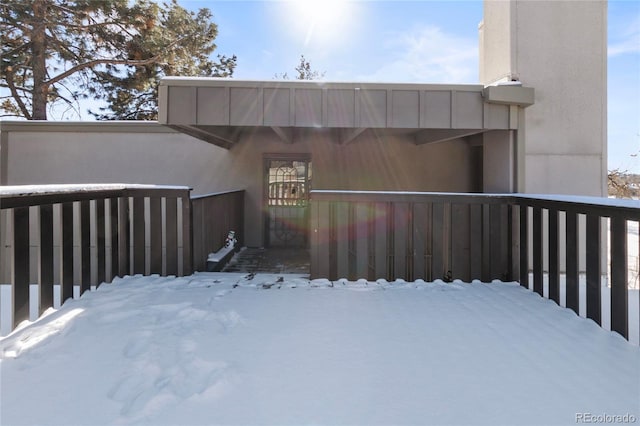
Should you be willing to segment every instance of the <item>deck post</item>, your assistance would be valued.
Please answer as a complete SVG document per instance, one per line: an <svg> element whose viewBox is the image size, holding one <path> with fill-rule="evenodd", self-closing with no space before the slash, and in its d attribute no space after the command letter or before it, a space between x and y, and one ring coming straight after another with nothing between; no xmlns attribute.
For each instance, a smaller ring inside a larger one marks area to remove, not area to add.
<svg viewBox="0 0 640 426"><path fill-rule="evenodd" d="M529 287L528 244L528 205L524 202L519 202L519 213L520 219L519 223L520 247L520 285L526 288Z"/></svg>
<svg viewBox="0 0 640 426"><path fill-rule="evenodd" d="M601 323L601 223L600 216L595 214L588 214L586 226L586 279L587 317L593 320L600 325Z"/></svg>
<svg viewBox="0 0 640 426"><path fill-rule="evenodd" d="M53 305L53 290L54 272L53 249L53 205L49 204L40 206L40 248L39 271L39 304L38 311L40 315L47 309Z"/></svg>
<svg viewBox="0 0 640 426"><path fill-rule="evenodd" d="M628 303L627 280L627 226L626 219L622 217L614 216L611 219L611 330L618 332L623 336L628 339Z"/></svg>
<svg viewBox="0 0 640 426"><path fill-rule="evenodd" d="M21 322L29 319L29 297L30 277L29 268L30 264L29 241L29 207L20 207L14 209L13 228L14 234L13 251L12 307L13 317L12 328L16 326Z"/></svg>
<svg viewBox="0 0 640 426"><path fill-rule="evenodd" d="M579 245L578 222L578 214L574 211L567 211L566 214L566 299L566 307L573 310L577 314L579 314L579 287L578 283L579 275Z"/></svg>
<svg viewBox="0 0 640 426"><path fill-rule="evenodd" d="M560 304L559 265L559 242L558 219L559 213L557 209L548 209L549 227L549 289L549 298L554 301L559 305Z"/></svg>

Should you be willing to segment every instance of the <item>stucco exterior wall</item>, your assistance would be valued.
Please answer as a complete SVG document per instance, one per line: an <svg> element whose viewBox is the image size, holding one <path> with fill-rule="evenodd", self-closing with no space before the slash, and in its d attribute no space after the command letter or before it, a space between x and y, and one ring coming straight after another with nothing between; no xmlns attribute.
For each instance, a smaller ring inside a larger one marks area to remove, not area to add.
<svg viewBox="0 0 640 426"><path fill-rule="evenodd" d="M3 123L2 137L6 139L2 155L5 160L1 173L3 185L85 183L128 183L182 185L192 187L194 194L203 194L218 186L214 172L226 162L227 151L158 125L134 126L123 124L106 125L97 123L85 123L81 125L61 123L49 124L19 124L12 127Z"/></svg>
<svg viewBox="0 0 640 426"><path fill-rule="evenodd" d="M467 192L473 188L470 144L461 139L435 144L415 145L410 137L402 136L377 135L373 132L363 135L349 145L339 145L333 142L329 133L320 131L309 133L307 137L293 144L284 144L269 129L261 129L245 136L229 152L234 173L247 191L245 202L246 210L246 245L257 246L262 244L263 226L262 215L264 155L268 153L288 154L293 153L310 154L312 163L312 188L331 190L382 190Z"/></svg>
<svg viewBox="0 0 640 426"><path fill-rule="evenodd" d="M489 0L484 2L484 20L480 27L481 36L480 73L482 83L489 85L499 81L519 80L526 86L534 87L536 92L535 104L520 111L517 140L518 170L517 191L531 193L550 193L606 196L606 95L606 70L607 10L606 1L537 1L519 0L497 1Z"/></svg>
<svg viewBox="0 0 640 426"><path fill-rule="evenodd" d="M509 131L491 131L482 135L483 139L483 192L488 193L506 193L515 192L514 171L514 156L515 158L513 137L515 132Z"/></svg>
<svg viewBox="0 0 640 426"><path fill-rule="evenodd" d="M0 138L3 142L0 152L3 166L0 172L3 185L58 183L131 183L182 185L194 188L194 195L238 189L246 189L245 243L249 246L261 246L263 242L262 218L264 153L302 153L311 155L313 174L312 186L316 189L438 191L466 192L474 189L471 148L465 139L456 139L441 143L416 145L412 136L378 132L369 130L347 145L336 144L331 133L325 130L310 130L294 144L284 144L270 128L258 128L244 134L237 144L228 150L150 123L146 127L126 128L131 124L87 123L80 125L61 123L26 123L9 125L3 122Z"/></svg>

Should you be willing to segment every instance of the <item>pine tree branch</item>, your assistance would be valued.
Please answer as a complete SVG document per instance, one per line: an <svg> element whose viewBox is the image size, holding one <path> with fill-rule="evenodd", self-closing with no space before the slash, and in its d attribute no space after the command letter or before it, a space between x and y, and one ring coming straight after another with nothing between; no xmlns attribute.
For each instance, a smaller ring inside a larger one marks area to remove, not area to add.
<svg viewBox="0 0 640 426"><path fill-rule="evenodd" d="M136 66L143 66L153 64L158 62L162 55L160 54L146 60L127 60L105 59L92 60L75 66L64 72L44 82L45 85L49 86L58 82L77 72L88 68L92 68L98 65L104 64Z"/></svg>
<svg viewBox="0 0 640 426"><path fill-rule="evenodd" d="M30 29L24 25L19 21L12 19L6 19L4 24L8 27L12 27L21 30L21 31L26 32L30 31Z"/></svg>
<svg viewBox="0 0 640 426"><path fill-rule="evenodd" d="M31 44L32 43L28 42L14 48L10 51L4 53L2 54L6 57L11 56L18 52L26 50L30 47Z"/></svg>
<svg viewBox="0 0 640 426"><path fill-rule="evenodd" d="M7 72L6 77L6 81L10 91L13 97L25 118L29 120L33 117L29 112L17 91L17 89L14 84L13 80L13 76L11 72Z"/></svg>
<svg viewBox="0 0 640 426"><path fill-rule="evenodd" d="M18 86L17 85L16 87L14 82L14 86L17 91L23 91L21 92L31 93L31 91L30 89ZM0 84L0 88L9 88L11 87L7 84ZM14 97L12 96L7 96L10 97Z"/></svg>
<svg viewBox="0 0 640 426"><path fill-rule="evenodd" d="M185 39L189 38L192 35L187 35L178 39L166 46L163 50L163 52L148 59L142 60L128 60L106 59L98 59L79 64L56 76L42 83L46 86L49 86L58 82L81 70L88 68L92 68L98 65L105 64L118 65L137 66L139 67L158 63L163 56L168 50Z"/></svg>

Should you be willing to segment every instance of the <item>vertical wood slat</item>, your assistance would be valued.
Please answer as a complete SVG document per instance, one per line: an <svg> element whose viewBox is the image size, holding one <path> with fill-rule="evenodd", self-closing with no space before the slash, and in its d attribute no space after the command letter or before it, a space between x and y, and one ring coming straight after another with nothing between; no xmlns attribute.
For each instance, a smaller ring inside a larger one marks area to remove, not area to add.
<svg viewBox="0 0 640 426"><path fill-rule="evenodd" d="M331 273L330 259L332 255L333 248L330 243L330 214L331 202L319 202L312 204L312 223L311 227L312 235L311 250L312 254L311 261L311 273L313 278L330 277Z"/></svg>
<svg viewBox="0 0 640 426"><path fill-rule="evenodd" d="M566 307L573 310L577 314L579 314L579 287L578 283L579 275L579 256L578 213L571 211L567 211L566 214L566 298Z"/></svg>
<svg viewBox="0 0 640 426"><path fill-rule="evenodd" d="M355 278L360 279L358 278L370 279L368 272L369 268L368 243L369 206L364 203L358 203L354 206L355 208L355 242L356 261L355 264Z"/></svg>
<svg viewBox="0 0 640 426"><path fill-rule="evenodd" d="M600 216L595 214L588 214L586 221L586 289L587 317L593 320L600 325L601 323L601 223Z"/></svg>
<svg viewBox="0 0 640 426"><path fill-rule="evenodd" d="M243 233L244 228L245 210L245 203L244 199L245 195L244 192L241 192L236 195L237 199L237 210L234 215L236 219L236 225L237 229L242 231L238 240L240 247L244 246L244 231Z"/></svg>
<svg viewBox="0 0 640 426"><path fill-rule="evenodd" d="M150 274L162 274L162 220L161 197L150 197Z"/></svg>
<svg viewBox="0 0 640 426"><path fill-rule="evenodd" d="M500 242L500 279L503 281L510 281L512 276L511 269L511 260L512 256L511 249L512 232L511 227L512 227L511 206L505 203L498 204L499 209L498 209L500 217L500 231L501 235Z"/></svg>
<svg viewBox="0 0 640 426"><path fill-rule="evenodd" d="M520 267L519 262L520 258L519 253L519 234L520 224L519 211L516 204L509 204L509 232L510 270L511 276L509 277L509 281L520 282Z"/></svg>
<svg viewBox="0 0 640 426"><path fill-rule="evenodd" d="M204 218L206 217L205 212L207 201L206 199L200 199L198 200L194 200L191 204L191 216L193 229L198 231L193 233L191 245L192 247L193 265L195 270L202 270L200 261L205 254L205 250L204 245L206 240L211 237L207 233L207 231Z"/></svg>
<svg viewBox="0 0 640 426"><path fill-rule="evenodd" d="M166 275L177 275L178 271L178 249L177 226L177 198L173 197L167 197L165 200L165 213L166 221L165 225L166 233Z"/></svg>
<svg viewBox="0 0 640 426"><path fill-rule="evenodd" d="M309 240L309 256L310 260L309 271L309 276L311 280L319 277L321 273L319 265L322 263L320 255L320 246L322 245L322 241L320 240L321 234L319 234L320 229L319 222L319 216L318 212L320 203L309 203L309 233L310 231ZM322 256L326 255L328 247L323 246ZM324 274L326 278L328 275Z"/></svg>
<svg viewBox="0 0 640 426"><path fill-rule="evenodd" d="M98 199L95 201L96 221L96 233L97 255L97 277L96 286L98 286L106 281L106 247L105 224L105 217L106 213L105 206L105 199Z"/></svg>
<svg viewBox="0 0 640 426"><path fill-rule="evenodd" d="M191 202L188 190L181 198L182 204L182 220L183 228L182 232L183 256L183 262L182 275L191 275L193 272L193 247L192 242L193 228Z"/></svg>
<svg viewBox="0 0 640 426"><path fill-rule="evenodd" d="M482 280L482 266L483 232L483 222L482 218L483 208L481 204L474 203L469 206L469 222L470 260L470 275L471 279L478 279Z"/></svg>
<svg viewBox="0 0 640 426"><path fill-rule="evenodd" d="M514 242L513 233L514 226L513 219L514 221L513 212L513 206L507 203L505 212L506 216L505 223L506 224L505 235L506 237L504 241L506 254L506 278L505 276L506 281L513 281L517 273L514 266L514 258L513 254L514 250L513 240Z"/></svg>
<svg viewBox="0 0 640 426"><path fill-rule="evenodd" d="M337 278L347 278L349 275L349 249L348 238L350 222L349 221L349 204L341 202L335 202L336 248L336 268Z"/></svg>
<svg viewBox="0 0 640 426"><path fill-rule="evenodd" d="M38 312L40 316L46 309L53 307L53 288L54 276L53 243L53 205L43 205L39 207L40 213L40 248L39 271L39 305Z"/></svg>
<svg viewBox="0 0 640 426"><path fill-rule="evenodd" d="M111 247L111 251L110 255L111 261L111 268L109 276L110 277L108 282L111 282L115 277L119 275L119 238L120 236L118 231L119 227L118 200L117 198L110 198L109 202L110 230L109 231L111 239L110 241Z"/></svg>
<svg viewBox="0 0 640 426"><path fill-rule="evenodd" d="M519 232L519 242L520 248L519 253L520 259L519 263L520 267L520 285L528 289L529 285L528 246L528 206L524 203L519 203L519 216L520 218L519 223L520 227Z"/></svg>
<svg viewBox="0 0 640 426"><path fill-rule="evenodd" d="M118 201L118 226L117 231L119 236L118 241L118 275L122 277L131 273L130 254L130 243L131 239L130 230L130 221L129 216L130 212L129 197L121 197Z"/></svg>
<svg viewBox="0 0 640 426"><path fill-rule="evenodd" d="M470 206L467 204L457 204L451 203L451 254L452 252L451 262L452 278L456 279L460 279L467 282L471 281L470 270Z"/></svg>
<svg viewBox="0 0 640 426"><path fill-rule="evenodd" d="M355 238L356 238L355 231L356 233L355 211L355 207L354 203L348 203L347 207L348 211L348 223L346 236L347 238L347 259L348 269L347 278L350 280L355 280L356 268Z"/></svg>
<svg viewBox="0 0 640 426"><path fill-rule="evenodd" d="M491 243L492 243L491 228L491 206L487 204L483 204L481 207L482 211L481 220L482 225L481 250L481 280L484 282L490 282L492 279L491 271L492 259L493 254L491 252L492 248Z"/></svg>
<svg viewBox="0 0 640 426"><path fill-rule="evenodd" d="M413 207L413 248L414 262L413 273L414 279L419 279L428 280L426 269L426 261L427 249L426 245L427 239L427 230L429 226L429 220L428 203L415 203Z"/></svg>
<svg viewBox="0 0 640 426"><path fill-rule="evenodd" d="M490 247L489 251L490 261L490 280L496 279L503 280L504 278L506 262L506 253L504 247L504 240L505 236L504 227L506 222L504 220L504 213L501 204L491 204L488 206L489 210L489 235Z"/></svg>
<svg viewBox="0 0 640 426"><path fill-rule="evenodd" d="M61 305L68 299L73 297L73 282L74 278L73 245L74 228L73 209L73 202L62 203L61 211L62 229L62 238L61 269L62 274L61 279Z"/></svg>
<svg viewBox="0 0 640 426"><path fill-rule="evenodd" d="M328 202L329 217L328 242L329 250L328 248L329 256L329 277L337 278L337 262L336 258L337 254L337 247L336 224L336 206L334 202Z"/></svg>
<svg viewBox="0 0 640 426"><path fill-rule="evenodd" d="M145 243L145 199L142 197L134 197L133 202L133 274L145 274L145 254L146 250Z"/></svg>
<svg viewBox="0 0 640 426"><path fill-rule="evenodd" d="M611 232L611 330L619 333L623 336L628 339L628 320L627 261L627 226L626 219L618 216L612 216L610 220Z"/></svg>
<svg viewBox="0 0 640 426"><path fill-rule="evenodd" d="M14 239L13 244L13 252L12 307L13 316L12 321L12 328L16 326L21 322L29 319L29 296L30 276L29 219L29 207L18 207L13 210L14 217L13 222Z"/></svg>
<svg viewBox="0 0 640 426"><path fill-rule="evenodd" d="M542 219L542 209L539 207L533 207L533 233L532 237L533 241L533 291L537 293L541 296L543 296L543 245Z"/></svg>
<svg viewBox="0 0 640 426"><path fill-rule="evenodd" d="M207 218L216 218L213 220L220 220L215 214L215 199L204 199L202 203L196 203L192 201L192 218L194 226L194 230L197 229L196 226L200 226L201 232L201 237L197 245L195 235L192 236L193 240L192 244L193 248L193 257L194 271L201 270L203 264L203 260L209 252L208 247L211 241L213 241L216 237L213 233L211 223ZM196 235L200 233L195 232Z"/></svg>
<svg viewBox="0 0 640 426"><path fill-rule="evenodd" d="M414 224L413 207L413 203L408 203L406 207L407 208L406 212L407 220L405 227L407 242L405 253L406 265L405 267L407 279L409 281L415 281L414 272L414 266L415 262L414 257L414 247L413 232Z"/></svg>
<svg viewBox="0 0 640 426"><path fill-rule="evenodd" d="M80 202L80 232L81 262L81 271L80 294L81 295L87 290L89 290L91 285L91 260L90 251L91 235L90 231L91 227L90 220L90 200L85 200Z"/></svg>
<svg viewBox="0 0 640 426"><path fill-rule="evenodd" d="M433 204L429 202L426 206L425 231L426 233L424 237L425 251L425 281L431 281L433 276L433 245L432 247L434 230L433 225Z"/></svg>
<svg viewBox="0 0 640 426"><path fill-rule="evenodd" d="M374 206L374 246L374 271L376 278L389 278L388 263L389 254L387 251L387 240L388 236L387 231L387 220L389 213L388 208L390 206L386 203L375 203Z"/></svg>
<svg viewBox="0 0 640 426"><path fill-rule="evenodd" d="M445 276L446 270L445 271L444 250L443 238L444 220L444 203L438 202L433 204L432 209L432 280L441 279Z"/></svg>
<svg viewBox="0 0 640 426"><path fill-rule="evenodd" d="M410 217L408 203L396 203L394 211L394 271L395 273L393 279L401 278L410 281L412 274L409 274L409 268L408 259L410 251L409 227Z"/></svg>
<svg viewBox="0 0 640 426"><path fill-rule="evenodd" d="M558 210L554 209L550 209L548 212L549 224L549 298L554 301L559 305L560 303L560 291L559 279L560 275L559 266L559 241L558 218Z"/></svg>

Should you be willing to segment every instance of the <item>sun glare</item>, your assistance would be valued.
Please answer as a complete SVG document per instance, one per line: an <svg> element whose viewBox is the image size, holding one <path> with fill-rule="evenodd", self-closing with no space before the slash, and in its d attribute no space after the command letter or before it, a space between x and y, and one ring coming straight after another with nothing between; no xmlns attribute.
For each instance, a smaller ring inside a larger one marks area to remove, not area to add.
<svg viewBox="0 0 640 426"><path fill-rule="evenodd" d="M294 30L296 37L302 37L304 42L304 47L314 44L326 46L330 45L344 37L349 29L348 23L351 19L352 9L352 4L344 0L293 0L286 3L288 10L289 19L293 24L290 28Z"/></svg>

